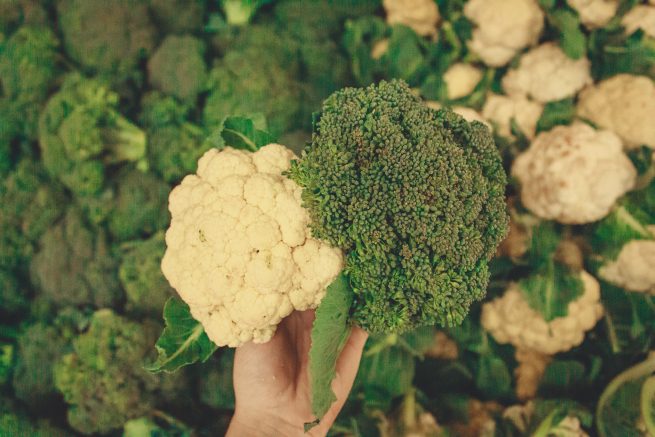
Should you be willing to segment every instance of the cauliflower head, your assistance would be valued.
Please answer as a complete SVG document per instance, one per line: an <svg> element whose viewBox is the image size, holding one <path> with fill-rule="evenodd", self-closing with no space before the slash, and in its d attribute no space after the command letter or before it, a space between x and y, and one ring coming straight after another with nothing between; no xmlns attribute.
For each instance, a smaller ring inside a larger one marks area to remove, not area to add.
<svg viewBox="0 0 655 437"><path fill-rule="evenodd" d="M613 131L622 138L626 147L633 148L645 145L651 148L655 148L655 97L655 83L649 77L624 74L619 74L586 88L580 93L577 108L577 114L581 117L588 119L599 127Z"/></svg>
<svg viewBox="0 0 655 437"><path fill-rule="evenodd" d="M558 317L548 322L536 311L530 307L517 284L512 284L501 297L495 299L483 305L481 320L483 328L487 331L501 344L509 343L516 347L550 355L566 351L582 343L586 331L592 329L603 314L603 308L600 302L600 286L597 280L585 271L580 271L580 277L584 286L584 292L580 297L568 304L568 314L563 317Z"/></svg>
<svg viewBox="0 0 655 437"><path fill-rule="evenodd" d="M620 139L610 131L596 131L588 125L581 123L576 123L570 126L558 126L550 131L539 134L527 150L517 157L513 165L512 173L521 183L521 202L533 213L542 218L568 224L583 224L599 220L609 213L616 200L634 186L636 177L636 170L629 159L624 153Z"/></svg>
<svg viewBox="0 0 655 437"><path fill-rule="evenodd" d="M451 100L458 99L468 95L474 90L482 78L483 74L481 70L472 65L464 63L457 63L453 65L444 73L443 78L446 84L447 90L447 97Z"/></svg>
<svg viewBox="0 0 655 437"><path fill-rule="evenodd" d="M387 17L387 21L390 25L399 24L407 26L411 28L418 34L424 36L432 36L437 34L437 26L440 16L435 0L383 0L383 6L386 12Z"/></svg>
<svg viewBox="0 0 655 437"><path fill-rule="evenodd" d="M617 11L619 4L619 0L567 0L568 4L578 12L581 21L587 28L592 29L603 27L614 17Z"/></svg>
<svg viewBox="0 0 655 437"><path fill-rule="evenodd" d="M623 16L621 23L624 27L627 34L631 34L639 29L643 30L645 34L655 39L655 6L639 5L633 8Z"/></svg>
<svg viewBox="0 0 655 437"><path fill-rule="evenodd" d="M535 135L537 123L543 111L543 105L539 103L531 101L524 96L519 95L509 96L490 94L487 99L482 109L482 117L487 120L493 123L497 129L498 134L507 138L514 138L511 129L511 122L513 118L522 132L529 139L533 139Z"/></svg>
<svg viewBox="0 0 655 437"><path fill-rule="evenodd" d="M544 25L544 15L536 0L470 0L464 7L464 13L476 26L469 44L470 50L479 56L485 64L495 67L499 67L508 63L518 51L537 42Z"/></svg>
<svg viewBox="0 0 655 437"><path fill-rule="evenodd" d="M549 42L532 49L522 56L518 68L510 70L503 78L502 85L505 92L510 95L518 94L527 95L536 101L543 103L559 100L573 96L585 86L593 83L590 71L590 61L584 57L577 60L569 58L556 43Z"/></svg>
<svg viewBox="0 0 655 437"><path fill-rule="evenodd" d="M170 193L169 204L172 220L166 235L167 249L162 261L162 271L172 286L189 306L192 314L203 326L210 339L219 346L235 347L249 341L263 343L271 338L281 320L295 310L305 310L318 306L328 286L343 268L343 257L341 251L310 237L308 212L301 206L301 188L281 174L289 168L294 153L282 145L270 144L253 153L228 148L208 150L199 160L197 174L188 176Z"/></svg>
<svg viewBox="0 0 655 437"><path fill-rule="evenodd" d="M633 240L624 245L619 254L616 260L604 265L599 271L599 275L606 280L630 291L639 292L643 292L655 295L655 241L651 240Z"/></svg>

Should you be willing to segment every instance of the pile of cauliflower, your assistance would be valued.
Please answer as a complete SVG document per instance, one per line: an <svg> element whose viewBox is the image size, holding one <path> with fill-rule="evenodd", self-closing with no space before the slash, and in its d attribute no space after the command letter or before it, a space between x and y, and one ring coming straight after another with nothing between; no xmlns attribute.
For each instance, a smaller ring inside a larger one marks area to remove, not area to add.
<svg viewBox="0 0 655 437"><path fill-rule="evenodd" d="M208 150L199 161L196 174L187 176L170 194L169 205L172 221L166 235L167 250L162 261L162 272L189 307L193 317L201 322L209 338L217 345L235 347L250 341L261 343L270 340L281 320L295 310L301 311L316 308L325 294L326 288L342 270L344 261L341 251L311 237L307 212L301 205L301 188L282 174L295 156L291 150L279 144L268 144L254 153L229 148Z"/></svg>

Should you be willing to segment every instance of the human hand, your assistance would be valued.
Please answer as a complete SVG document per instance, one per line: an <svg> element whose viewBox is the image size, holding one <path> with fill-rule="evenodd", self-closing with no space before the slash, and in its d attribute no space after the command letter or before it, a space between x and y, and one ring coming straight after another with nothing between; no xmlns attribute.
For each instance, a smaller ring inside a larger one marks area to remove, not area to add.
<svg viewBox="0 0 655 437"><path fill-rule="evenodd" d="M331 386L337 398L318 426L305 434L303 428L304 423L311 422L315 419L312 413L308 366L312 324L314 319L314 310L293 313L282 321L273 337L269 342L262 344L248 343L236 349L233 378L236 401L236 409L226 436L244 437L257 436L325 436L344 404L353 384L368 334L359 327L353 328L349 338L337 362L336 376Z"/></svg>

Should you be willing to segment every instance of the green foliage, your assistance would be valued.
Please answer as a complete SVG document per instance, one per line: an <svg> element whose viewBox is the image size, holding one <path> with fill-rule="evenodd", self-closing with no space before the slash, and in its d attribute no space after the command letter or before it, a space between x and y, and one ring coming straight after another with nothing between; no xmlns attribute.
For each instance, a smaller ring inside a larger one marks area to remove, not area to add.
<svg viewBox="0 0 655 437"><path fill-rule="evenodd" d="M181 36L171 35L164 40L148 61L148 78L151 85L162 92L173 96L183 101L194 102L199 94L206 88L207 76L207 67L204 60L205 44L201 40L189 35Z"/></svg>
<svg viewBox="0 0 655 437"><path fill-rule="evenodd" d="M72 340L72 351L61 358L54 367L54 376L55 386L63 395L68 406L68 421L73 428L84 434L105 433L120 427L128 420L147 414L155 404L160 379L142 369L141 364L150 348L151 339L144 327L120 316L107 309L98 311L92 316L88 330Z"/></svg>
<svg viewBox="0 0 655 437"><path fill-rule="evenodd" d="M171 296L172 290L161 272L161 262L165 248L164 234L161 232L154 235L149 240L137 240L125 243L121 246L122 252L119 270L119 277L127 298L127 306L131 311L155 316L161 314L167 299Z"/></svg>
<svg viewBox="0 0 655 437"><path fill-rule="evenodd" d="M311 347L309 353L309 375L312 394L312 412L317 418L316 424L321 420L332 404L337 399L331 388L331 384L336 374L336 368L337 360L351 332L351 328L349 320L349 311L353 301L353 293L349 283L349 279L345 274L340 274L327 289L326 295L316 312L316 317L312 326L311 339Z"/></svg>
<svg viewBox="0 0 655 437"><path fill-rule="evenodd" d="M563 0L540 0L541 6L545 9L548 23L552 30L555 34L563 51L571 58L576 59L583 57L586 53L587 37L583 31L578 13L573 9Z"/></svg>
<svg viewBox="0 0 655 437"><path fill-rule="evenodd" d="M201 324L191 315L189 307L177 297L172 297L167 302L164 308L164 316L166 327L155 345L158 352L158 358L152 363L144 367L151 372L172 372L186 365L198 362L205 362L218 348L208 338Z"/></svg>
<svg viewBox="0 0 655 437"><path fill-rule="evenodd" d="M649 37L641 29L630 35L625 35L624 28L616 24L594 31L589 38L589 54L592 64L592 75L598 80L610 77L617 74L624 73L655 76L655 38Z"/></svg>
<svg viewBox="0 0 655 437"><path fill-rule="evenodd" d="M558 125L567 125L571 123L575 115L575 104L573 98L569 98L563 100L547 103L544 107L542 114L537 123L537 132L548 131L557 126Z"/></svg>
<svg viewBox="0 0 655 437"><path fill-rule="evenodd" d="M222 350L217 359L210 360L203 365L201 369L201 376L198 386L200 401L207 406L217 409L234 409L235 403L235 398L234 389L232 384L234 355L233 349Z"/></svg>
<svg viewBox="0 0 655 437"><path fill-rule="evenodd" d="M39 124L39 141L44 165L50 174L58 179L75 194L97 194L102 188L105 181L105 166L126 161L140 161L146 154L146 140L145 133L117 111L118 96L99 81L85 78L77 74L72 74L67 77L59 91L51 97L40 117Z"/></svg>
<svg viewBox="0 0 655 437"><path fill-rule="evenodd" d="M154 48L156 40L156 31L151 22L146 0L63 0L56 3L59 26L63 35L64 48L71 58L90 73L100 73L116 82L133 75L139 61Z"/></svg>
<svg viewBox="0 0 655 437"><path fill-rule="evenodd" d="M115 305L122 300L122 292L117 275L118 264L110 249L104 230L88 227L79 211L71 207L62 219L46 231L38 243L40 247L30 264L30 278L45 299L57 307L90 305L98 308Z"/></svg>
<svg viewBox="0 0 655 437"><path fill-rule="evenodd" d="M158 27L168 33L196 32L201 29L204 23L205 15L207 4L207 0L195 0L191 2L184 0L149 0L151 12Z"/></svg>
<svg viewBox="0 0 655 437"><path fill-rule="evenodd" d="M505 177L497 150L487 128L477 123L470 124L448 110L436 111L428 108L414 96L405 84L396 81L362 89L349 88L338 92L327 99L317 119L312 143L307 146L301 160L292 164L289 176L304 188L303 200L311 216L313 234L346 251L346 265L356 297L353 317L362 327L371 332L401 332L419 326L437 323L450 326L461 322L472 303L484 296L489 275L487 263L508 228L504 201Z"/></svg>
<svg viewBox="0 0 655 437"><path fill-rule="evenodd" d="M2 304L0 307L0 315L7 317L24 312L29 304L27 292L21 286L16 275L9 271L0 268L0 301Z"/></svg>
<svg viewBox="0 0 655 437"><path fill-rule="evenodd" d="M34 244L61 214L65 198L56 185L49 181L40 165L30 160L25 159L18 163L14 171L0 181L0 203L2 210L0 217L0 268L17 269L25 270L28 263L34 251Z"/></svg>

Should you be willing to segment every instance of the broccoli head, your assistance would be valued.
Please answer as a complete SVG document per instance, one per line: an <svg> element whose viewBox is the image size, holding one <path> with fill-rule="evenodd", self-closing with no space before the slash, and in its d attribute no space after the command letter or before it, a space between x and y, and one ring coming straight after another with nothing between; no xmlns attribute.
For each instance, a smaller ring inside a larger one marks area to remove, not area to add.
<svg viewBox="0 0 655 437"><path fill-rule="evenodd" d="M8 270L0 268L0 314L3 318L15 315L23 312L28 308L29 304L27 293L21 286L15 274Z"/></svg>
<svg viewBox="0 0 655 437"><path fill-rule="evenodd" d="M14 113L19 114L13 122L18 122L16 130L27 138L32 139L36 138L39 112L43 103L57 76L58 69L57 54L58 41L51 29L44 27L22 26L7 39L4 44L0 43L0 97L10 101ZM4 135L0 132L0 141Z"/></svg>
<svg viewBox="0 0 655 437"><path fill-rule="evenodd" d="M206 8L206 0L197 0L190 2L187 0L150 0L150 8L158 27L162 29L167 33L177 33L198 31L204 24Z"/></svg>
<svg viewBox="0 0 655 437"><path fill-rule="evenodd" d="M170 187L164 182L151 173L146 173L133 168L127 167L118 172L114 180L115 186L111 209L108 215L108 229L114 240L122 241L151 235L155 232L165 228L169 222L169 215L166 208Z"/></svg>
<svg viewBox="0 0 655 437"><path fill-rule="evenodd" d="M62 220L47 230L40 240L39 250L34 256L30 265L30 277L32 282L42 294L45 299L57 307L91 305L97 307L114 306L122 301L122 293L117 274L118 263L110 250L106 236L102 229L94 229L86 224L77 208L69 208Z"/></svg>
<svg viewBox="0 0 655 437"><path fill-rule="evenodd" d="M156 40L156 30L150 20L148 5L145 0L62 0L57 2L57 10L59 25L63 35L64 47L71 58L91 73L99 73L119 81L133 74L140 60L154 48Z"/></svg>
<svg viewBox="0 0 655 437"><path fill-rule="evenodd" d="M55 184L50 183L44 171L35 161L24 159L18 163L15 169L0 182L0 203L2 210L0 217L0 268L24 268L33 254L35 243L41 236L63 212L62 206L65 202L65 197Z"/></svg>
<svg viewBox="0 0 655 437"><path fill-rule="evenodd" d="M190 106L181 103L172 97L153 92L147 95L142 102L141 122L145 125L148 136L148 159L154 171L162 177L167 183L178 183L185 175L195 171L198 160L209 147L203 142L206 136L203 129L189 121Z"/></svg>
<svg viewBox="0 0 655 437"><path fill-rule="evenodd" d="M254 113L263 113L268 121L268 129L271 134L277 136L298 126L301 106L301 86L295 77L299 62L288 39L284 39L276 32L267 27L250 26L248 31L235 41L231 48L210 72L210 91L205 106L203 116L205 126L209 129L217 127L225 117L232 115L250 115Z"/></svg>
<svg viewBox="0 0 655 437"><path fill-rule="evenodd" d="M66 79L61 89L49 99L39 119L39 141L44 165L50 174L61 180L63 184L75 194L96 194L102 189L105 179L105 166L125 161L142 161L146 152L146 137L143 131L118 112L118 96L99 81L85 78L77 74L71 74Z"/></svg>
<svg viewBox="0 0 655 437"><path fill-rule="evenodd" d="M106 309L98 311L92 316L88 330L75 338L72 342L72 352L64 355L54 367L54 377L55 385L69 405L68 414L69 424L76 430L84 434L105 433L121 427L127 420L146 415L154 406L158 386L161 378L148 372L142 368L143 361L152 345L153 340L142 325L130 321Z"/></svg>
<svg viewBox="0 0 655 437"><path fill-rule="evenodd" d="M146 240L139 240L126 243L122 246L123 252L119 272L119 277L127 296L128 307L134 312L155 315L161 315L166 300L172 295L172 291L161 271L161 261L166 248L163 231Z"/></svg>
<svg viewBox="0 0 655 437"><path fill-rule="evenodd" d="M479 122L469 123L451 111L430 109L401 81L384 82L364 88L349 88L336 92L326 100L317 119L313 136L300 160L293 162L289 176L303 188L303 200L310 213L314 236L344 250L347 256L346 267L355 294L354 319L365 329L373 333L405 331L418 326L437 323L450 326L462 322L472 302L484 297L489 277L488 262L506 233L508 222L504 198L506 179L499 154L488 129Z"/></svg>
<svg viewBox="0 0 655 437"><path fill-rule="evenodd" d="M167 94L174 96L183 101L194 102L199 94L206 88L207 76L207 68L204 60L205 46L204 42L192 36L187 35L183 36L170 35L166 38L155 52L148 62L148 78L151 85L155 88Z"/></svg>
<svg viewBox="0 0 655 437"><path fill-rule="evenodd" d="M236 26L243 26L249 23L259 8L273 1L274 0L220 0L220 3L225 15L228 24Z"/></svg>

